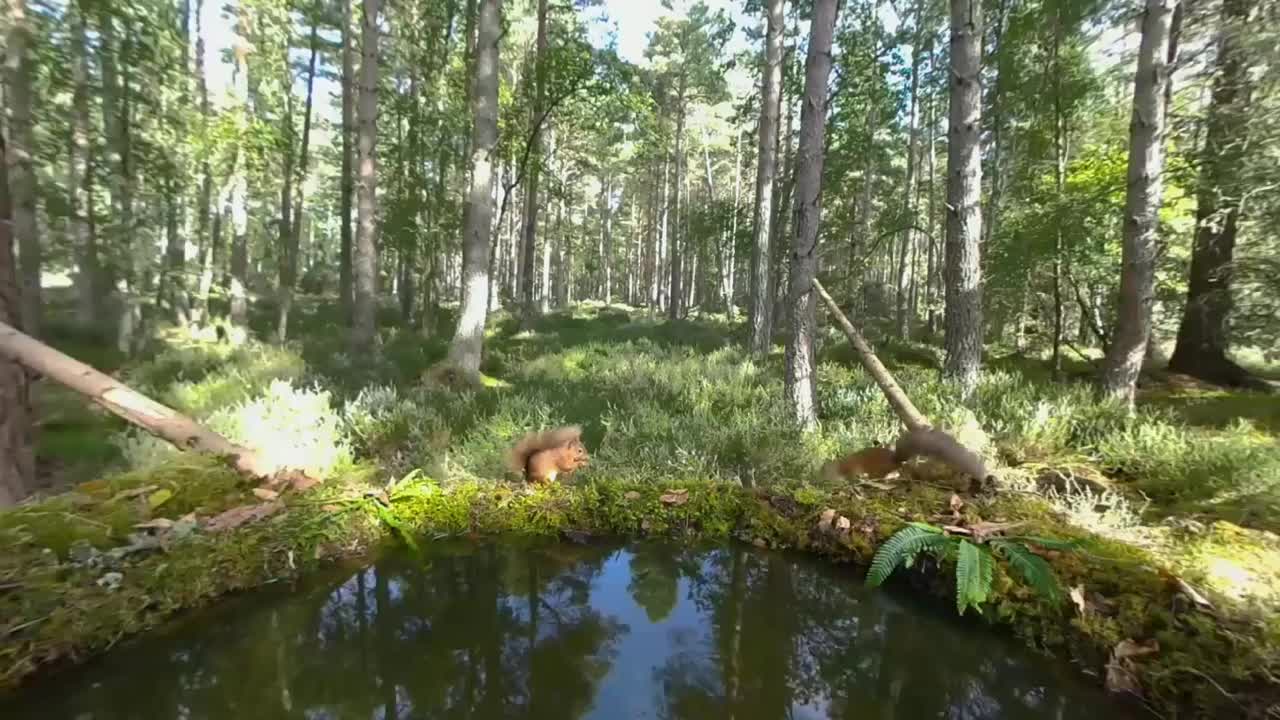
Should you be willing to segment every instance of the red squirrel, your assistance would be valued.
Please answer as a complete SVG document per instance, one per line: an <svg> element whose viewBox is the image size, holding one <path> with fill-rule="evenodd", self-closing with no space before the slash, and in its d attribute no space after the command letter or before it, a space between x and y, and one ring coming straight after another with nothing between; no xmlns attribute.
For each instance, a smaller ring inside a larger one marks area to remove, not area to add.
<svg viewBox="0 0 1280 720"><path fill-rule="evenodd" d="M940 430L928 428L905 431L898 439L893 448L881 447L866 448L837 461L831 462L824 466L824 474L829 477L836 476L851 479L858 477L882 479L897 470L905 463L918 456L925 456L940 461L980 483L986 483L990 476L982 458L962 445L950 435Z"/></svg>
<svg viewBox="0 0 1280 720"><path fill-rule="evenodd" d="M581 428L576 425L547 431L530 433L521 438L508 453L508 463L512 471L523 475L526 481L534 483L553 482L560 475L566 476L588 463L588 453L580 438Z"/></svg>

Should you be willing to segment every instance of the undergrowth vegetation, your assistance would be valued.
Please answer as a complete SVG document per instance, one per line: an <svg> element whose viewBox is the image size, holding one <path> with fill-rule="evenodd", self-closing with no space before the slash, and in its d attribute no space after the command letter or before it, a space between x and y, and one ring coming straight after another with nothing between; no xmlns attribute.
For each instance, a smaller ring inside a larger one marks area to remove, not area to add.
<svg viewBox="0 0 1280 720"><path fill-rule="evenodd" d="M92 646L105 632L134 632L169 611L260 581L372 540L378 523L411 540L419 533L496 529L550 534L584 525L602 531L656 533L692 530L785 546L810 546L815 515L838 497L866 531L846 530L837 544L866 564L883 541L912 522L936 522L953 491L921 465L892 489L833 487L819 479L820 464L845 451L896 438L900 424L840 338L824 336L818 369L821 429L806 436L791 425L782 403L781 351L761 361L745 355L739 327L715 319L657 323L641 311L590 306L544 318L527 332L501 313L491 325L482 368L487 387L463 393L432 383L425 372L445 356L447 316L429 336L397 328L387 316L378 358L349 356L336 317L304 301L293 324L302 341L284 345L207 343L175 330L161 336L151 357L116 370L135 387L230 436L332 482L289 503L285 519L249 526L253 541L239 551L222 537L199 540L207 559L230 574L225 581L167 576L140 589L159 610L129 610L128 619L80 626ZM1003 360L984 376L973 401L965 406L938 376L936 353L924 346L888 345L881 354L922 411L994 461L1002 491L998 502L970 501L969 521L1019 519L1040 537L1104 536L1104 543L1046 561L1023 545L925 538L940 568L960 581L957 604L1007 622L1045 648L1087 640L1090 663L1122 641L1155 632L1172 649L1143 679L1168 700L1187 671L1237 654L1240 664L1222 672L1239 682L1280 663L1280 626L1262 619L1280 600L1280 545L1269 531L1280 527L1280 449L1268 423L1275 399L1235 394L1231 409L1255 408L1233 422L1211 420L1202 397L1155 386L1135 417L1095 399L1086 383L1048 384L1034 361ZM48 499L0 517L0 539L8 549L7 574L69 560L77 548L126 544L136 522L155 516L176 520L193 511L207 517L255 498L224 469L187 457L45 387L41 453L52 485ZM573 490L526 493L506 484L505 450L529 429L580 424L593 461L575 477ZM1156 602L1164 581L1144 575L1154 563L1233 604L1252 631L1193 635ZM1131 605L1091 614L1084 599L1064 636L1064 609L1054 573L1083 597L1106 592ZM49 598L22 597L35 621L69 580L50 569ZM66 656L72 626L43 627L51 656ZM917 554L907 552L881 561L883 576ZM673 488L722 488L709 495L668 495ZM202 573L198 558L183 555L184 572ZM264 547L287 555L264 562ZM270 322L270 308L259 308L259 324Z"/></svg>

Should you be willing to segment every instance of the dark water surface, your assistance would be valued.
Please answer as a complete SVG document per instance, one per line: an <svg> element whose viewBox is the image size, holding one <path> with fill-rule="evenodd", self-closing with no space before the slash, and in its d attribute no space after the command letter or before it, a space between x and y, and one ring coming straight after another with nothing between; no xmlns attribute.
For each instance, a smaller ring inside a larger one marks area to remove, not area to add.
<svg viewBox="0 0 1280 720"><path fill-rule="evenodd" d="M365 570L316 576L298 585L249 594L109 653L90 665L60 674L0 704L0 719L134 720L204 718L288 719L618 719L640 718L766 720L835 718L902 719L1113 719L1130 715L1080 679L1072 669L1021 649L1015 642L947 616L944 608L904 604L888 592L865 591L855 573L804 558L741 547L693 549L647 544L616 547L480 545L449 542L426 545L423 557L395 553Z"/></svg>

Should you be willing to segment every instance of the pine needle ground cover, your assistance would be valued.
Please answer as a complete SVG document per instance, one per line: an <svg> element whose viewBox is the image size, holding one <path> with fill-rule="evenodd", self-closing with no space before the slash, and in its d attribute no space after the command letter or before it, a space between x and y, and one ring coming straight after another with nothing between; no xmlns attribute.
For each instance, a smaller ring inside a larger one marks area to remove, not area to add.
<svg viewBox="0 0 1280 720"><path fill-rule="evenodd" d="M488 338L484 388L461 393L420 380L445 351L441 341L386 326L379 361L347 357L332 317L311 311L298 318L300 346L228 346L170 334L150 360L119 368L133 384L238 440L271 444L327 480L318 486L267 497L212 461L182 455L49 393L62 414L43 440L69 488L0 515L0 683L11 689L36 672L85 657L223 594L297 576L326 562L362 562L384 542L423 543L440 536L482 534L656 536L688 540L732 540L819 553L855 568L870 567L879 549L913 523L964 528L1018 523L1012 534L1070 543L1070 547L954 541L954 552L919 552L910 566L885 575L898 592L926 591L984 621L1005 629L1167 712L1210 717L1257 716L1275 711L1280 660L1280 545L1273 531L1278 452L1269 426L1244 420L1216 425L1184 410L1202 403L1168 390L1134 417L1095 403L1084 385L1051 385L1012 364L985 375L974 403L963 408L938 381L931 355L918 348L889 348L885 357L923 411L998 461L999 488L986 496L967 496L934 468L919 465L888 484L829 484L819 479L821 462L845 451L894 437L897 425L875 388L834 338L825 341L819 371L821 431L805 436L783 421L780 351L760 363L745 356L737 328L719 320L653 323L642 311L588 307L546 318L524 333L508 318L495 323ZM503 451L524 431L563 423L582 424L593 462L569 483L528 490L503 471ZM113 469L87 478L74 442L58 443L60 430L82 433L96 426L95 462Z"/></svg>

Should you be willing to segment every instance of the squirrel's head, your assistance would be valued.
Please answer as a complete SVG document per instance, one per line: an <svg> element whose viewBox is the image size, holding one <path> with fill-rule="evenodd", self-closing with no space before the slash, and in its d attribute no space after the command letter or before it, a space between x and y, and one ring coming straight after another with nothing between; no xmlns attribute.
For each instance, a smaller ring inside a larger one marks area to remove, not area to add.
<svg viewBox="0 0 1280 720"><path fill-rule="evenodd" d="M573 439L564 446L564 456L574 468L588 465L589 456L587 449L580 439Z"/></svg>

